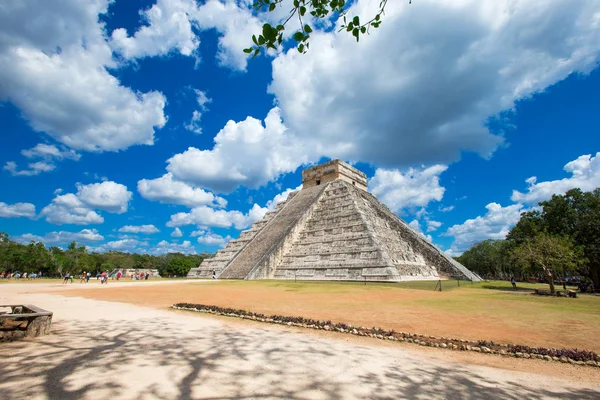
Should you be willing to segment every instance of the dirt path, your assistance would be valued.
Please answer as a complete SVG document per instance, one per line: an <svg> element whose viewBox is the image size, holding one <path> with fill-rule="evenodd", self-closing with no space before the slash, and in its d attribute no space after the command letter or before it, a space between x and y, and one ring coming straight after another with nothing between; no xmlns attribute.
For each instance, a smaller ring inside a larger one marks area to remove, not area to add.
<svg viewBox="0 0 600 400"><path fill-rule="evenodd" d="M316 286L305 286L298 290L288 286L273 287L243 282L223 285L212 281L197 281L187 284L144 285L123 283L100 289L97 285L80 290L59 289L69 295L104 300L125 302L164 309L178 302L196 303L243 309L263 313L295 316L349 323L357 326L376 327L443 337L449 337L473 340L491 340L497 342L561 348L580 348L600 352L598 333L600 326L600 312L582 317L566 311L557 314L526 294L509 294L488 290L455 291L442 293L422 290L395 290L388 287L375 288L358 286L346 287L333 286L326 292Z"/></svg>
<svg viewBox="0 0 600 400"><path fill-rule="evenodd" d="M470 399L571 398L596 399L600 397L599 369L539 362L531 360L514 360L517 369L535 365L551 366L559 369L549 376L473 365L459 353L420 349L391 343L383 345L378 341L328 334L179 312L161 310L129 304L63 296L58 294L28 293L2 286L0 303L13 302L32 303L54 311L53 335L28 341L0 345L0 391L3 399L40 398L63 399L111 399L272 398L307 399L370 398L423 398Z"/></svg>

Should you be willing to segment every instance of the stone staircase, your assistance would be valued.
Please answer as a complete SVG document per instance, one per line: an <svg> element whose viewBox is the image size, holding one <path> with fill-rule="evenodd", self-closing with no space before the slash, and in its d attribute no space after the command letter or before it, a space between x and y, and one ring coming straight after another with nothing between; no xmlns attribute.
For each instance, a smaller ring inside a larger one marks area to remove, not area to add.
<svg viewBox="0 0 600 400"><path fill-rule="evenodd" d="M250 228L241 232L240 237L235 240L231 240L224 249L218 250L212 258L206 259L196 268L192 268L188 273L187 278L211 278L214 272L218 278L225 268L246 246L285 206L290 199L297 193L294 192L289 195L288 199L277 204L275 210L267 212L261 220L254 222Z"/></svg>
<svg viewBox="0 0 600 400"><path fill-rule="evenodd" d="M253 238L233 259L222 272L219 278L226 279L245 279L262 261L266 259L294 226L300 218L316 200L327 185L320 185L302 189L294 196L288 199L286 204L273 218L268 224L268 228L260 231Z"/></svg>

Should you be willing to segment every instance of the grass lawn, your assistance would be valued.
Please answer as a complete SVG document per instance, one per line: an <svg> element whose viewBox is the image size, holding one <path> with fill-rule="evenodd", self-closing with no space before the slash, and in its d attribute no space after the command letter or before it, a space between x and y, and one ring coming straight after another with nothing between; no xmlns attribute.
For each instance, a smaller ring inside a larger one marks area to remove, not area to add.
<svg viewBox="0 0 600 400"><path fill-rule="evenodd" d="M517 284L522 290L514 292L509 282L495 281L472 284L468 282L444 281L442 292L432 290L436 282L374 283L269 281L218 281L165 285L120 287L116 285L90 290L70 290L63 294L113 301L120 301L165 309L175 303L186 302L237 308L268 314L288 315L340 322L369 327L373 326L415 333L475 340L483 339L506 343L526 344L532 346L581 348L600 352L599 332L600 328L600 296L581 295L576 299L543 297L530 294L533 288L548 286L537 284Z"/></svg>

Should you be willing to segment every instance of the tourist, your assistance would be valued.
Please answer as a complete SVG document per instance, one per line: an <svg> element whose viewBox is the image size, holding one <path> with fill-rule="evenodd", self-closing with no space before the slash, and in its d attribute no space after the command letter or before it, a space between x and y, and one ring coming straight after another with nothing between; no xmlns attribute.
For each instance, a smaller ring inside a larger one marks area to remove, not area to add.
<svg viewBox="0 0 600 400"><path fill-rule="evenodd" d="M212 279L216 279L216 271L213 270L212 277Z"/></svg>
<svg viewBox="0 0 600 400"><path fill-rule="evenodd" d="M118 271L117 276L117 280L119 280L120 279L122 275L121 271Z"/></svg>
<svg viewBox="0 0 600 400"><path fill-rule="evenodd" d="M87 272L86 277L86 284L88 283L91 276L91 272Z"/></svg>
<svg viewBox="0 0 600 400"><path fill-rule="evenodd" d="M84 283L86 280L86 278L87 276L85 271L81 274L80 279L80 283Z"/></svg>
<svg viewBox="0 0 600 400"><path fill-rule="evenodd" d="M150 274L147 272L145 275L145 280L148 280Z"/></svg>
<svg viewBox="0 0 600 400"><path fill-rule="evenodd" d="M513 289L514 290L516 291L517 290L516 281L514 277L515 276L511 276L511 282Z"/></svg>
<svg viewBox="0 0 600 400"><path fill-rule="evenodd" d="M64 277L63 281L63 285L64 284L68 283L68 281L70 278L70 274L67 272Z"/></svg>

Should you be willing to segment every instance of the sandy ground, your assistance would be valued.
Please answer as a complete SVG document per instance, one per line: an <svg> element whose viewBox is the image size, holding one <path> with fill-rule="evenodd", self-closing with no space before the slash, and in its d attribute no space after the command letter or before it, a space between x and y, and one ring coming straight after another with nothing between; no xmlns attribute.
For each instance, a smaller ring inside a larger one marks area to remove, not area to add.
<svg viewBox="0 0 600 400"><path fill-rule="evenodd" d="M64 296L59 293L39 293L53 287L6 284L0 287L0 303L31 303L54 312L53 335L26 341L0 344L0 399L44 398L59 399L260 399L269 398L306 399L376 398L511 399L571 398L600 399L600 369L527 360L509 359L507 369L478 365L496 360L505 364L507 360L499 357L437 350L329 333L315 332L190 313L169 311L130 304ZM157 289L171 282L151 284ZM75 288L59 288L66 293Z"/></svg>
<svg viewBox="0 0 600 400"><path fill-rule="evenodd" d="M378 327L428 335L474 340L491 340L497 342L561 348L582 348L600 353L599 326L600 314L591 312L586 314L570 314L568 309L559 314L551 314L542 302L516 300L523 297L531 298L529 294L480 290L451 291L442 293L426 290L397 290L383 286L332 286L326 291L310 284L298 289L289 284L285 286L267 286L253 282L219 282L197 280L190 284L166 285L151 286L147 283L121 282L111 285L108 291L98 285L68 285L70 289L82 288L82 290L70 290L65 294L101 300L118 301L164 309L176 303L183 302L238 308L266 314L287 315L349 323L357 326ZM554 299L568 305L568 299ZM473 293L483 293L480 298L473 297ZM66 291L59 285L57 290Z"/></svg>

